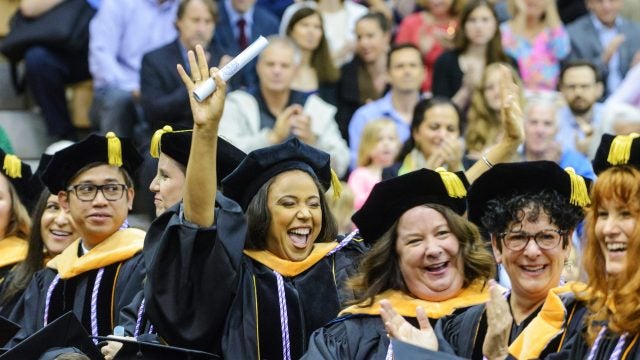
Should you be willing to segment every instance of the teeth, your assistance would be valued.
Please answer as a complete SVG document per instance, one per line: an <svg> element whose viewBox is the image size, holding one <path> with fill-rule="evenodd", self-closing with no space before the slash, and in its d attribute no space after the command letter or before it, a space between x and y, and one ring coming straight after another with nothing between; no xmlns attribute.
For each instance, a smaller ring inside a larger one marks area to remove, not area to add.
<svg viewBox="0 0 640 360"><path fill-rule="evenodd" d="M308 228L301 228L299 229L294 229L289 231L290 233L298 235L309 235L310 233L310 229Z"/></svg>
<svg viewBox="0 0 640 360"><path fill-rule="evenodd" d="M611 251L625 251L627 248L627 244L625 243L607 243L606 245L608 250Z"/></svg>
<svg viewBox="0 0 640 360"><path fill-rule="evenodd" d="M70 232L60 231L55 230L51 230L51 233L58 236L67 236L71 234Z"/></svg>
<svg viewBox="0 0 640 360"><path fill-rule="evenodd" d="M427 271L435 271L440 270L446 267L448 263L449 262L445 262L437 264L434 265L426 266Z"/></svg>
<svg viewBox="0 0 640 360"><path fill-rule="evenodd" d="M539 265L541 266L523 266L524 269L528 271L541 271L544 267L544 265Z"/></svg>

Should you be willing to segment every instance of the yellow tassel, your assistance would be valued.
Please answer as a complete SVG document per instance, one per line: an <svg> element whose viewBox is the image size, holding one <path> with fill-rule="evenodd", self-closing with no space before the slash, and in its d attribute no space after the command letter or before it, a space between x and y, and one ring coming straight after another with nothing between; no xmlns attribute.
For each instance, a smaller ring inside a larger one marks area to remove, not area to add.
<svg viewBox="0 0 640 360"><path fill-rule="evenodd" d="M150 153L153 158L159 158L160 153L161 149L160 151L161 138L163 134L169 132L173 132L173 130L171 126L167 125L160 129L156 130L153 136L152 136L150 148Z"/></svg>
<svg viewBox="0 0 640 360"><path fill-rule="evenodd" d="M108 149L108 164L113 166L122 167L122 149L120 139L113 132L109 132L106 134Z"/></svg>
<svg viewBox="0 0 640 360"><path fill-rule="evenodd" d="M338 200L341 196L342 190L342 186L338 176L337 175L334 171L335 170L331 169L331 187L333 191L333 196L334 200Z"/></svg>
<svg viewBox="0 0 640 360"><path fill-rule="evenodd" d="M464 198L467 194L466 189L462 181L455 173L447 171L447 170L441 167L434 170L439 173L449 196L453 198Z"/></svg>
<svg viewBox="0 0 640 360"><path fill-rule="evenodd" d="M564 169L570 178L571 186L570 203L577 206L584 207L590 204L590 200L586 183L583 177L577 174L572 167L568 167Z"/></svg>
<svg viewBox="0 0 640 360"><path fill-rule="evenodd" d="M622 135L616 136L612 142L609 152L607 160L610 164L615 165L623 165L628 163L630 156L632 144L634 139L640 136L639 134L635 133L631 133L628 135Z"/></svg>
<svg viewBox="0 0 640 360"><path fill-rule="evenodd" d="M16 155L6 154L4 159L3 170L5 171L6 175L12 178L20 178L22 177L21 173L21 169L22 165L21 161Z"/></svg>

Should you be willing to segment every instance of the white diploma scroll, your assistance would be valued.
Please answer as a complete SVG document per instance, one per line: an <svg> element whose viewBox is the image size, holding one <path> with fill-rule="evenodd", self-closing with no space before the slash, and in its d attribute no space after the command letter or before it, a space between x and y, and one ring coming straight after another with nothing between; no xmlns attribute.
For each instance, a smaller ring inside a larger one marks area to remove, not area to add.
<svg viewBox="0 0 640 360"><path fill-rule="evenodd" d="M220 70L220 75L223 80L227 81L241 69L257 56L268 44L268 41L265 37L261 36ZM195 98L198 102L201 102L212 94L217 87L213 78L208 78L204 83L194 89L193 93Z"/></svg>

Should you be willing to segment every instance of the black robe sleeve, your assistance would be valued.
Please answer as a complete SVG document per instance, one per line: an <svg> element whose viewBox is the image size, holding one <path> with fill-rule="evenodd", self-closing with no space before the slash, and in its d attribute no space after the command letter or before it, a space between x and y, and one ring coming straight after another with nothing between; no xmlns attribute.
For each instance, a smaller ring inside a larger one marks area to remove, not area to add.
<svg viewBox="0 0 640 360"><path fill-rule="evenodd" d="M145 285L146 310L150 320L156 328L159 335L171 345L207 351L211 351L211 343L222 338L227 314L238 285L241 260L246 234L246 224L243 212L237 204L219 193L216 198L215 225L210 228L200 228L183 220L179 204L164 213L153 222L145 239L144 253L147 266L147 281Z"/></svg>
<svg viewBox="0 0 640 360"><path fill-rule="evenodd" d="M43 322L42 316L44 307L44 299L43 295L45 286L50 282L50 276L47 276L51 271L46 268L35 273L32 279L14 308L8 319L18 324L21 328L15 336L4 346L9 348L16 345L38 330L42 326Z"/></svg>

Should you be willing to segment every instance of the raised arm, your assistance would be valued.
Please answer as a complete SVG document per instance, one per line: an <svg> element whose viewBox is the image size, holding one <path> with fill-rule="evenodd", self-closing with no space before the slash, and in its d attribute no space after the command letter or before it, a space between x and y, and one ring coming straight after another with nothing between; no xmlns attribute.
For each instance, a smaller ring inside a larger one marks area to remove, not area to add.
<svg viewBox="0 0 640 360"><path fill-rule="evenodd" d="M502 74L501 79L501 96L502 100L501 111L501 118L504 132L501 140L487 151L484 156L465 172L467 179L471 183L496 163L509 162L517 151L518 147L522 144L524 139L523 118L523 114L520 105L520 88L513 82L511 72L506 66L502 65L501 70Z"/></svg>
<svg viewBox="0 0 640 360"><path fill-rule="evenodd" d="M217 150L217 137L220 120L223 111L226 91L226 84L219 75L217 68L208 68L205 52L199 44L196 48L197 60L195 55L192 51L188 51L188 59L190 64L191 76L187 74L181 64L176 65L189 94L190 104L193 114L194 126L189 161L186 174L186 180L184 192L184 216L187 221L203 227L208 227L214 225L214 211L217 186L216 156ZM216 84L216 89L214 93L202 102L198 102L193 95L193 89L207 80L209 76L214 77Z"/></svg>

